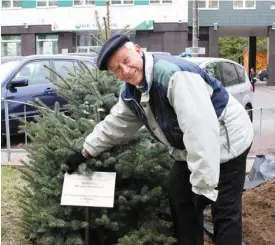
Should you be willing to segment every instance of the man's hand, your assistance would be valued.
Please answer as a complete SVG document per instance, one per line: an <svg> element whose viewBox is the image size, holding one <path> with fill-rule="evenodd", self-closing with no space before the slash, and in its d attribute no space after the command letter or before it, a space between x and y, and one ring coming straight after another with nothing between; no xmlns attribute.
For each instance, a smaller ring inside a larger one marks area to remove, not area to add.
<svg viewBox="0 0 275 245"><path fill-rule="evenodd" d="M87 160L87 157L84 156L82 152L76 152L69 156L65 159L65 164L66 164L68 168L67 170L68 174L70 174L77 170L78 166L83 162Z"/></svg>

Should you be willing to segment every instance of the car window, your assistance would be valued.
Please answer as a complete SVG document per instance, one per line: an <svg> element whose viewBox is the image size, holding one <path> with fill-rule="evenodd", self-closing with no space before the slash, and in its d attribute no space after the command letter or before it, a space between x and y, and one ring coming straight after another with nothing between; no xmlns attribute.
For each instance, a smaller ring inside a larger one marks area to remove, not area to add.
<svg viewBox="0 0 275 245"><path fill-rule="evenodd" d="M204 69L209 75L215 78L220 81L222 81L220 71L218 67L218 64L216 63L211 63L207 65L206 65Z"/></svg>
<svg viewBox="0 0 275 245"><path fill-rule="evenodd" d="M96 66L92 63L88 61L82 61L87 67L88 69L92 70L96 68Z"/></svg>
<svg viewBox="0 0 275 245"><path fill-rule="evenodd" d="M239 76L239 81L240 83L244 83L246 82L246 78L245 71L246 73L245 69L237 65L234 65L236 69Z"/></svg>
<svg viewBox="0 0 275 245"><path fill-rule="evenodd" d="M5 77L9 75L16 67L19 63L19 61L9 61L9 62L2 64L1 63L0 70L0 79L2 85L3 80L4 82Z"/></svg>
<svg viewBox="0 0 275 245"><path fill-rule="evenodd" d="M55 60L54 62L54 66L57 73L63 77L65 79L72 78L70 74L69 76L69 72L75 75L76 73L76 68L77 70L79 66L77 62L73 60ZM59 80L61 79L57 77L57 80Z"/></svg>
<svg viewBox="0 0 275 245"><path fill-rule="evenodd" d="M225 87L226 87L234 85L239 84L239 78L236 70L234 65L232 63L226 62L221 62L220 64L222 75L223 73L223 82Z"/></svg>
<svg viewBox="0 0 275 245"><path fill-rule="evenodd" d="M33 61L35 62L26 63L28 64L24 65L22 69L17 73L16 77L21 77L28 78L29 85L34 85L45 84L49 83L49 81L46 77L50 78L50 71L45 67L43 66L50 66L50 65L49 61Z"/></svg>

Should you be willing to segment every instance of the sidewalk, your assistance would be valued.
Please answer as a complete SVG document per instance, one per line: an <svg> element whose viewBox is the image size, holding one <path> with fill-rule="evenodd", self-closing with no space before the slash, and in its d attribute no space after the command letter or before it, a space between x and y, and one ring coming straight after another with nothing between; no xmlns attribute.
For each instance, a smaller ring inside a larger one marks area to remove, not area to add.
<svg viewBox="0 0 275 245"><path fill-rule="evenodd" d="M19 161L22 160L26 161L28 160L27 155L27 153L25 152L15 153L11 153L11 162L8 162L8 154L5 152L1 152L1 165L4 166L25 166Z"/></svg>
<svg viewBox="0 0 275 245"><path fill-rule="evenodd" d="M11 162L8 162L7 153L5 152L1 152L1 165L4 166L24 166L20 161L21 159L25 161L29 160L28 159L26 155L28 154L26 153L12 153L11 158ZM249 172L253 165L254 161L255 160L251 158L247 158L246 172L249 173Z"/></svg>
<svg viewBox="0 0 275 245"><path fill-rule="evenodd" d="M263 87L271 90L275 90L275 84L271 86L266 86L266 83L268 82L264 81L257 80L256 84L255 82L255 87Z"/></svg>

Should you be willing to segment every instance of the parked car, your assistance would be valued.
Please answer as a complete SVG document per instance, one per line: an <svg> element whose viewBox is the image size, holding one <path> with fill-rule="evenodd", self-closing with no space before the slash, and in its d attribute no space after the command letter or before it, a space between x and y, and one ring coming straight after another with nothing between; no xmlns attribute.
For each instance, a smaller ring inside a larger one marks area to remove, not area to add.
<svg viewBox="0 0 275 245"><path fill-rule="evenodd" d="M66 55L77 56L85 56L94 57L92 58L96 59L98 55L96 52L91 52L85 53L87 52L83 52L81 53L69 53Z"/></svg>
<svg viewBox="0 0 275 245"><path fill-rule="evenodd" d="M57 71L62 77L66 78L69 76L67 69L68 69L72 72L76 72L76 68L81 66L81 60L88 67L92 69L94 68L94 58L87 56L50 55L36 55L20 58L20 59L7 62L1 65L0 70L1 92L1 99L16 101L9 103L9 112L10 118L9 123L10 129L10 133L13 134L17 133L19 124L18 120L11 118L11 115L22 117L24 117L24 110L26 110L26 114L27 120L31 120L37 113L34 107L28 105L25 107L24 103L31 101L33 102L37 99L39 99L48 106L52 108L54 107L55 102L59 102L61 107L67 103L64 98L54 93L54 89L58 89L55 85L46 78L47 77L53 80L60 79L46 68L43 66L46 65ZM1 135L5 134L6 131L5 126L5 117L4 102L1 100Z"/></svg>
<svg viewBox="0 0 275 245"><path fill-rule="evenodd" d="M6 63L10 61L14 61L22 59L24 59L24 57L22 56L7 56L5 57L1 57L1 64L2 64Z"/></svg>
<svg viewBox="0 0 275 245"><path fill-rule="evenodd" d="M263 69L258 72L256 77L261 81L267 81L268 79L268 73L266 69Z"/></svg>
<svg viewBox="0 0 275 245"><path fill-rule="evenodd" d="M253 118L253 111L250 109L253 109L253 89L246 70L243 66L233 61L227 59L206 57L189 57L183 58L192 62L198 65L203 69L210 75L214 77L222 83L225 87L244 107L247 111L252 122Z"/></svg>

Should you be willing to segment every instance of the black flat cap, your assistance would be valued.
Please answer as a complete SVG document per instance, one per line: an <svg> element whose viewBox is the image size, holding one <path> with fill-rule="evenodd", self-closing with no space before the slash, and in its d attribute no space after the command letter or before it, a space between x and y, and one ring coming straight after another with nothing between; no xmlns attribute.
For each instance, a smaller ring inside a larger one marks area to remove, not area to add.
<svg viewBox="0 0 275 245"><path fill-rule="evenodd" d="M105 41L101 49L97 59L97 66L99 70L107 70L107 63L109 59L115 51L127 42L130 41L128 37L126 35L120 34L116 34L112 36L112 37Z"/></svg>

